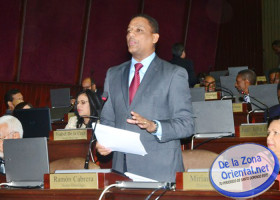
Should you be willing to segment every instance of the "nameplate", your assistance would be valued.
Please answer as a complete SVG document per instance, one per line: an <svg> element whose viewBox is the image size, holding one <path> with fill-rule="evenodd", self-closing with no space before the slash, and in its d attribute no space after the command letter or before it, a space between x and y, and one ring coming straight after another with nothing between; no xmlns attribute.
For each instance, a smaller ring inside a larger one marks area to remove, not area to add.
<svg viewBox="0 0 280 200"><path fill-rule="evenodd" d="M257 76L256 80L258 81L256 82L266 82L267 80L266 81L266 76Z"/></svg>
<svg viewBox="0 0 280 200"><path fill-rule="evenodd" d="M98 174L96 173L79 173L75 174L50 174L50 189L98 189Z"/></svg>
<svg viewBox="0 0 280 200"><path fill-rule="evenodd" d="M255 123L251 124L241 124L240 129L240 137L267 137L267 123Z"/></svg>
<svg viewBox="0 0 280 200"><path fill-rule="evenodd" d="M211 100L218 99L218 93L216 92L206 92L205 95L205 100Z"/></svg>
<svg viewBox="0 0 280 200"><path fill-rule="evenodd" d="M65 130L53 131L54 137L54 141L65 140L87 140L87 130L85 129L70 129L72 130L63 129Z"/></svg>
<svg viewBox="0 0 280 200"><path fill-rule="evenodd" d="M214 189L211 184L209 178L209 172L184 172L183 175L183 190L214 190Z"/></svg>
<svg viewBox="0 0 280 200"><path fill-rule="evenodd" d="M239 112L243 112L243 104L241 103L234 103L233 102L232 107L234 113Z"/></svg>

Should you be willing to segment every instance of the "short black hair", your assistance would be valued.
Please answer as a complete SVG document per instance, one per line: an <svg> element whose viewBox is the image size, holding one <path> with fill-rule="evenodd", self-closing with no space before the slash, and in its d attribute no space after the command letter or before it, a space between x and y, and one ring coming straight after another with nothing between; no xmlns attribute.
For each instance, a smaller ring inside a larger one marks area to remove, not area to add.
<svg viewBox="0 0 280 200"><path fill-rule="evenodd" d="M272 122L276 120L279 120L280 118L280 116L274 116L276 117L269 118L268 122L268 126L266 127L269 127Z"/></svg>
<svg viewBox="0 0 280 200"><path fill-rule="evenodd" d="M8 103L9 101L13 101L13 95L20 93L21 92L17 89L11 89L7 91L4 97L4 101L7 108L9 107Z"/></svg>
<svg viewBox="0 0 280 200"><path fill-rule="evenodd" d="M276 40L272 42L272 46L276 45L274 46L280 46L280 40Z"/></svg>
<svg viewBox="0 0 280 200"><path fill-rule="evenodd" d="M254 71L249 69L244 69L246 70L242 70L238 72L238 76L239 75L241 76L243 80L247 80L249 81L251 85L255 85L256 83L256 75Z"/></svg>
<svg viewBox="0 0 280 200"><path fill-rule="evenodd" d="M159 26L157 20L150 16L146 14L136 14L138 15L134 15L131 19L131 20L135 18L140 17L147 19L152 29L153 33L158 33L159 35Z"/></svg>
<svg viewBox="0 0 280 200"><path fill-rule="evenodd" d="M90 107L90 114L91 118L90 118L89 122L86 127L91 129L93 121L94 122L96 122L96 118L100 116L101 112L101 110L102 106L98 100L97 94L94 92L88 89L87 89L79 92L76 97L76 103L77 101L79 96L83 94L85 94L88 98L89 103ZM74 110L76 117L77 115L78 120L76 126L76 128L80 128L84 122L84 118L80 116L77 110L77 104L75 104Z"/></svg>
<svg viewBox="0 0 280 200"><path fill-rule="evenodd" d="M22 102L18 104L17 104L14 109L14 110L23 109L25 105L26 106L27 105L31 108L33 108L32 104L31 104L27 102Z"/></svg>
<svg viewBox="0 0 280 200"><path fill-rule="evenodd" d="M177 43L173 44L172 48L172 52L173 56L178 57L180 57L185 49L184 45L181 43Z"/></svg>

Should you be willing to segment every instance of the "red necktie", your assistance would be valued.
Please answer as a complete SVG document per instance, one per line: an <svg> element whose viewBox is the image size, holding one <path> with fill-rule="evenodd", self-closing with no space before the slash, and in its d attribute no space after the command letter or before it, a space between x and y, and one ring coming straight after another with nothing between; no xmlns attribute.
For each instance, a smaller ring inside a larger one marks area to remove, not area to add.
<svg viewBox="0 0 280 200"><path fill-rule="evenodd" d="M144 66L140 63L136 63L135 66L135 74L129 88L129 103L130 105L132 101L140 84L140 81L139 70Z"/></svg>

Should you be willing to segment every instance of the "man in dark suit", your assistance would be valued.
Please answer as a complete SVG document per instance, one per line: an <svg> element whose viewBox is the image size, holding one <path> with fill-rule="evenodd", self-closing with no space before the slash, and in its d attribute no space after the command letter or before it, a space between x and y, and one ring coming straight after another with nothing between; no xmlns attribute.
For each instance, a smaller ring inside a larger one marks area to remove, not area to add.
<svg viewBox="0 0 280 200"><path fill-rule="evenodd" d="M108 99L103 108L101 116L101 123L110 126L136 132L140 134L140 138L148 154L144 156L118 152L113 152L113 169L122 172L129 172L160 181L175 181L175 174L179 171L184 171L180 143L180 139L191 136L194 132L194 128L191 99L188 83L188 75L185 69L171 64L157 57L155 53L155 46L159 38L158 25L156 20L149 16L141 14L132 18L128 26L126 39L127 39L128 50L132 55L132 59L118 66L113 67L108 70L105 81L104 92L108 92ZM111 150L97 143L96 147L101 155L108 155ZM132 87L135 86L135 80L139 80L140 74L140 84L133 98L130 94L134 94Z"/></svg>
<svg viewBox="0 0 280 200"><path fill-rule="evenodd" d="M173 57L171 61L169 61L173 64L175 64L184 68L187 70L189 79L189 86L192 87L197 83L197 81L193 65L193 63L191 60L187 59L186 58L185 48L183 44L181 43L174 43L172 47L172 53Z"/></svg>

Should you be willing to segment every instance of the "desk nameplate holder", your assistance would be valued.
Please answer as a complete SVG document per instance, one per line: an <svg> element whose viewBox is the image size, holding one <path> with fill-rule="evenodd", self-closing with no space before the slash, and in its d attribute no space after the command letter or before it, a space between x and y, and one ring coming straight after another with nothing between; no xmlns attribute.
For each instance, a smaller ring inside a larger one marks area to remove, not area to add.
<svg viewBox="0 0 280 200"><path fill-rule="evenodd" d="M177 172L176 175L176 189L181 190L190 190L209 191L213 191L214 189L211 184L209 178L209 171L201 170L201 172L198 168L197 170L189 172Z"/></svg>
<svg viewBox="0 0 280 200"><path fill-rule="evenodd" d="M73 173L69 174L65 173L59 174L45 174L44 177L44 188L47 189L104 189L105 187L110 185L116 183L116 181L132 181L132 180L125 176L112 172L108 173Z"/></svg>
<svg viewBox="0 0 280 200"><path fill-rule="evenodd" d="M75 140L90 140L92 132L92 129L60 129L62 130L50 131L49 138L50 140L54 141L58 141Z"/></svg>
<svg viewBox="0 0 280 200"><path fill-rule="evenodd" d="M252 123L248 124L241 124L240 127L240 137L267 137L267 123Z"/></svg>
<svg viewBox="0 0 280 200"><path fill-rule="evenodd" d="M219 100L221 97L221 93L219 92L205 92L205 101L210 100Z"/></svg>

